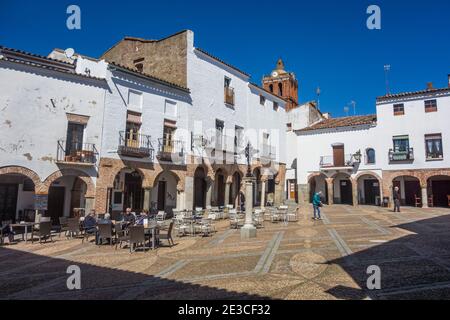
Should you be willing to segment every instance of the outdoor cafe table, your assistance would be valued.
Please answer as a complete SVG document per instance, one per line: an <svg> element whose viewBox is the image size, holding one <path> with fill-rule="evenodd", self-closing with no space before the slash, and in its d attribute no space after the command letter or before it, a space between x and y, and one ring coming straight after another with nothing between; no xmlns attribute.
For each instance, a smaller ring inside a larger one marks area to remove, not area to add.
<svg viewBox="0 0 450 320"><path fill-rule="evenodd" d="M29 227L33 227L38 223L32 222L24 222L20 223L17 223L9 225L13 228L18 227L24 227L25 233L21 235L23 239L24 237L25 243L27 243L28 233L28 229Z"/></svg>
<svg viewBox="0 0 450 320"><path fill-rule="evenodd" d="M152 237L152 250L155 250L155 243L156 239L155 235L159 227L157 223L149 222L148 225L144 225L144 231L151 231Z"/></svg>

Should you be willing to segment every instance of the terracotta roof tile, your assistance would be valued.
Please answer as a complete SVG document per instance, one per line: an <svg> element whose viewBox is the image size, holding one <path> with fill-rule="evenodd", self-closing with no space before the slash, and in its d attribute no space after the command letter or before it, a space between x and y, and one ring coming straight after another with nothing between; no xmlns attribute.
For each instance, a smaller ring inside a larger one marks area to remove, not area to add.
<svg viewBox="0 0 450 320"><path fill-rule="evenodd" d="M406 92L395 94L390 94L378 97L376 98L377 102L379 102L390 99L395 98L407 97L412 96L421 95L429 93L441 93L450 92L450 88L434 88L432 89L428 89L411 92Z"/></svg>
<svg viewBox="0 0 450 320"><path fill-rule="evenodd" d="M297 130L300 132L328 129L344 127L350 127L362 125L366 125L375 123L377 119L376 115L366 115L362 116L355 116L336 118L327 119L323 120L303 129Z"/></svg>

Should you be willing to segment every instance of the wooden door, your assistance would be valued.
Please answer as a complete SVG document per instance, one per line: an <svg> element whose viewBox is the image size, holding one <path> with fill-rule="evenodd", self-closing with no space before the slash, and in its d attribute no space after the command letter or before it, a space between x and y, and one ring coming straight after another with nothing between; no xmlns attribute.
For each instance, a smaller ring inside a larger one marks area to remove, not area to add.
<svg viewBox="0 0 450 320"><path fill-rule="evenodd" d="M48 208L46 216L50 217L52 221L52 224L59 224L59 217L65 216L64 215L65 190L65 187L56 187L52 186L49 188L48 201Z"/></svg>
<svg viewBox="0 0 450 320"><path fill-rule="evenodd" d="M18 189L18 184L0 184L0 221L11 220L15 221Z"/></svg>
<svg viewBox="0 0 450 320"><path fill-rule="evenodd" d="M296 198L296 181L294 180L289 180L289 199L291 200L295 200Z"/></svg>
<svg viewBox="0 0 450 320"><path fill-rule="evenodd" d="M345 162L344 153L344 146L342 145L338 145L340 146L333 146L333 154L334 166L335 166L339 167L344 166Z"/></svg>
<svg viewBox="0 0 450 320"><path fill-rule="evenodd" d="M420 198L421 196L421 190L419 181L405 181L405 205L411 206L415 206L415 198L416 196Z"/></svg>
<svg viewBox="0 0 450 320"><path fill-rule="evenodd" d="M374 179L366 179L368 180L364 180L364 199L365 204L375 205L376 203L376 197L380 195L379 183L378 180Z"/></svg>
<svg viewBox="0 0 450 320"><path fill-rule="evenodd" d="M157 205L158 211L162 211L165 210L166 194L166 181L159 181L158 184L158 200Z"/></svg>
<svg viewBox="0 0 450 320"><path fill-rule="evenodd" d="M219 174L218 179L217 204L219 206L224 206L225 194L225 183L224 176Z"/></svg>

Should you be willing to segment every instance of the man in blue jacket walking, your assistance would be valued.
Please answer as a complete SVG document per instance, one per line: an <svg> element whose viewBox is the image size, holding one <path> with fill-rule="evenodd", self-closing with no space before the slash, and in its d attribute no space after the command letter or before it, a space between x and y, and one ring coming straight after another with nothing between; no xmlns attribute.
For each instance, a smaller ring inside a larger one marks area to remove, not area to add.
<svg viewBox="0 0 450 320"><path fill-rule="evenodd" d="M321 220L320 209L321 205L322 207L322 202L321 197L322 193L323 192L319 191L314 194L312 202L314 211L314 215L313 219L316 220Z"/></svg>

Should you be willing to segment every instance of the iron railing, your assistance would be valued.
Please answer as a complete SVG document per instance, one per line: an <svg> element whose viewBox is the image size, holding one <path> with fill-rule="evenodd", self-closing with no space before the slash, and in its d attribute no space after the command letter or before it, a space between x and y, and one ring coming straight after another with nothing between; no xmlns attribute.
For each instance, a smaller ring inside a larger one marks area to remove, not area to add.
<svg viewBox="0 0 450 320"><path fill-rule="evenodd" d="M97 161L98 152L94 143L85 143L76 141L70 142L63 140L58 140L57 147L57 162L70 163L91 164L95 164Z"/></svg>
<svg viewBox="0 0 450 320"><path fill-rule="evenodd" d="M413 148L408 148L407 150L403 151L395 151L392 149L390 149L388 154L389 156L389 160L390 162L403 161L410 161L414 160L414 152Z"/></svg>
<svg viewBox="0 0 450 320"><path fill-rule="evenodd" d="M133 132L119 131L119 140L118 153L121 155L142 158L152 158L154 150L151 143L151 136L137 133Z"/></svg>
<svg viewBox="0 0 450 320"><path fill-rule="evenodd" d="M321 168L332 167L338 167L342 166L347 167L351 167L355 165L358 161L355 158L353 154L348 154L344 155L344 161L343 165L337 163L340 161L335 161L335 160L334 156L321 156L320 159L320 166Z"/></svg>
<svg viewBox="0 0 450 320"><path fill-rule="evenodd" d="M159 138L158 141L159 146L158 149L158 154L160 158L165 158L163 159L171 158L172 153L173 154L177 154L179 156L183 156L184 154L184 142L180 140L174 140L166 138Z"/></svg>

